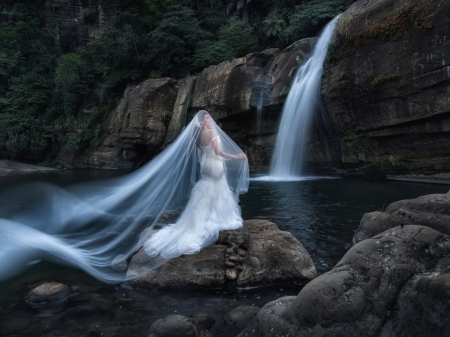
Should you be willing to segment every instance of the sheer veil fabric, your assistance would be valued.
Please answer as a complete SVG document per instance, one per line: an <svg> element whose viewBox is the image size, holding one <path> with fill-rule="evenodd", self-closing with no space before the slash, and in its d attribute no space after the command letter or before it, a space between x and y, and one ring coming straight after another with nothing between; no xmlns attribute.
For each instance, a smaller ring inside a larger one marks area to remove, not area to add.
<svg viewBox="0 0 450 337"><path fill-rule="evenodd" d="M0 208L0 280L11 277L41 259L48 259L80 268L97 278L107 282L119 282L126 279L125 273L114 271L110 264L119 254L125 259L133 255L142 244L149 255L170 258L183 254L192 254L215 241L219 230L241 227L240 209L237 203L239 194L247 192L249 183L248 159L233 159L217 158L222 166L222 176L210 179L207 175L208 170L215 171L218 162L207 164L208 154L214 156L212 146L204 147L198 145L205 110L198 112L173 143L147 164L134 172L118 178L77 185L64 189L45 183L28 184L22 187L33 206L15 211L14 198ZM218 137L217 141L222 151L232 155L237 155L243 152L217 125L211 118L211 128ZM168 212L181 209L188 199L187 205L178 220L149 238L162 216ZM14 193L22 194L17 189Z"/></svg>

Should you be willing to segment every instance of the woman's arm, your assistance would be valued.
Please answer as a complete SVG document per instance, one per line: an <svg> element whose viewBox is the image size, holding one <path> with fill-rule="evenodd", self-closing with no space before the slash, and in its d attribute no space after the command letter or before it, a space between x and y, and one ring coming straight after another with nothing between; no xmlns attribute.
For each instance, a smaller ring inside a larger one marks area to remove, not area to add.
<svg viewBox="0 0 450 337"><path fill-rule="evenodd" d="M220 149L218 138L217 134L213 131L212 132L212 138L213 146L215 154L225 158L232 159L241 159L246 158L246 157L245 153L241 153L237 155L230 154Z"/></svg>

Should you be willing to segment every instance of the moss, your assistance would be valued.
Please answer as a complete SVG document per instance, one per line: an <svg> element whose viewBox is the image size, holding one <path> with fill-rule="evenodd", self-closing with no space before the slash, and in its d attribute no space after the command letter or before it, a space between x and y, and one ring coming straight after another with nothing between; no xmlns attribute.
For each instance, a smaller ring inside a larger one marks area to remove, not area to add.
<svg viewBox="0 0 450 337"><path fill-rule="evenodd" d="M217 243L220 244L226 244L228 242L229 234L225 232L221 231L223 232L220 232L219 237Z"/></svg>
<svg viewBox="0 0 450 337"><path fill-rule="evenodd" d="M331 85L329 89L325 88L322 92L323 96L331 100L339 97L347 93L348 91L348 83L346 82L336 82Z"/></svg>
<svg viewBox="0 0 450 337"><path fill-rule="evenodd" d="M378 89L384 84L388 82L394 81L399 79L401 75L397 74L393 74L385 75L387 74L383 75L380 75L375 78L371 83L370 85L373 90L377 90Z"/></svg>
<svg viewBox="0 0 450 337"><path fill-rule="evenodd" d="M163 111L160 116L160 119L167 131L167 129L170 123L171 119L173 115L173 110L175 103L175 98L169 96L165 98L163 105Z"/></svg>
<svg viewBox="0 0 450 337"><path fill-rule="evenodd" d="M355 52L355 50L366 44L368 44L374 41L396 41L403 37L407 31L412 26L427 32L433 27L433 23L427 18L427 16L419 6L415 5L404 5L398 9L394 15L375 21L359 32L354 32L350 33L347 39L343 43L341 55L350 55Z"/></svg>
<svg viewBox="0 0 450 337"><path fill-rule="evenodd" d="M376 162L377 161L374 150L377 149L378 145L377 141L370 137L365 135L350 134L342 138L347 144L349 148L353 150L354 154L358 156L359 160L364 161Z"/></svg>

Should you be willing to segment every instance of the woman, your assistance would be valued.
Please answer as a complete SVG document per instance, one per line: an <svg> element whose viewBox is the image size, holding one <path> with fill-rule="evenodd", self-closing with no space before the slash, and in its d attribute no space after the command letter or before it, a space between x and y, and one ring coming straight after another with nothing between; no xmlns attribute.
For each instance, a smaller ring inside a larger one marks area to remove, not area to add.
<svg viewBox="0 0 450 337"><path fill-rule="evenodd" d="M200 130L196 136L196 145L201 149L202 153L200 160L200 172L201 178L192 189L190 200L177 222L165 227L151 237L143 246L147 254L154 257L158 255L164 258L173 258L185 254L196 254L203 248L217 241L220 230L236 229L242 226L242 220L236 198L231 191L227 182L223 158L230 159L246 159L245 153L234 154L228 153L222 149L221 140L216 131L217 127L213 122L212 118L208 112L202 110L195 117L199 123Z"/></svg>
<svg viewBox="0 0 450 337"><path fill-rule="evenodd" d="M116 271L111 268L112 260L119 262L131 256L145 243L145 249L151 256L174 257L183 254L193 254L216 240L219 230L237 228L243 224L237 203L239 194L247 192L249 180L248 162L242 151L215 123L208 113L203 110L198 112L191 122L169 146L151 161L136 171L118 178L74 186L65 189L46 183L28 184L0 196L3 203L0 207L0 280L13 276L28 266L45 259L75 266L106 282L120 282L127 278L123 271ZM144 233L151 233L162 217L171 211L177 210L190 197L188 204L178 221L150 238ZM14 194L20 195L20 202L29 206L18 208ZM202 178L197 183L199 172ZM28 201L22 199L28 197Z"/></svg>

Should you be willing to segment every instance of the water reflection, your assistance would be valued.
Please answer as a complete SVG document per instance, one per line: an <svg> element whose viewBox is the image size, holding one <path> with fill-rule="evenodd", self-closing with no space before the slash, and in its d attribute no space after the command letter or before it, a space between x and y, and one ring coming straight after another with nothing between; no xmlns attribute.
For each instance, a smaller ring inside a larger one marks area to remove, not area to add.
<svg viewBox="0 0 450 337"><path fill-rule="evenodd" d="M447 192L449 186L374 180L352 179L348 178L332 179L317 176L297 181L269 181L256 177L252 182L249 192L241 197L241 205L244 219L256 218L269 220L275 223L283 230L289 231L302 243L312 256L318 270L322 272L329 270L338 262L350 246L353 235L357 228L362 217L365 213L383 209L389 204L397 200L414 198L427 194Z"/></svg>

